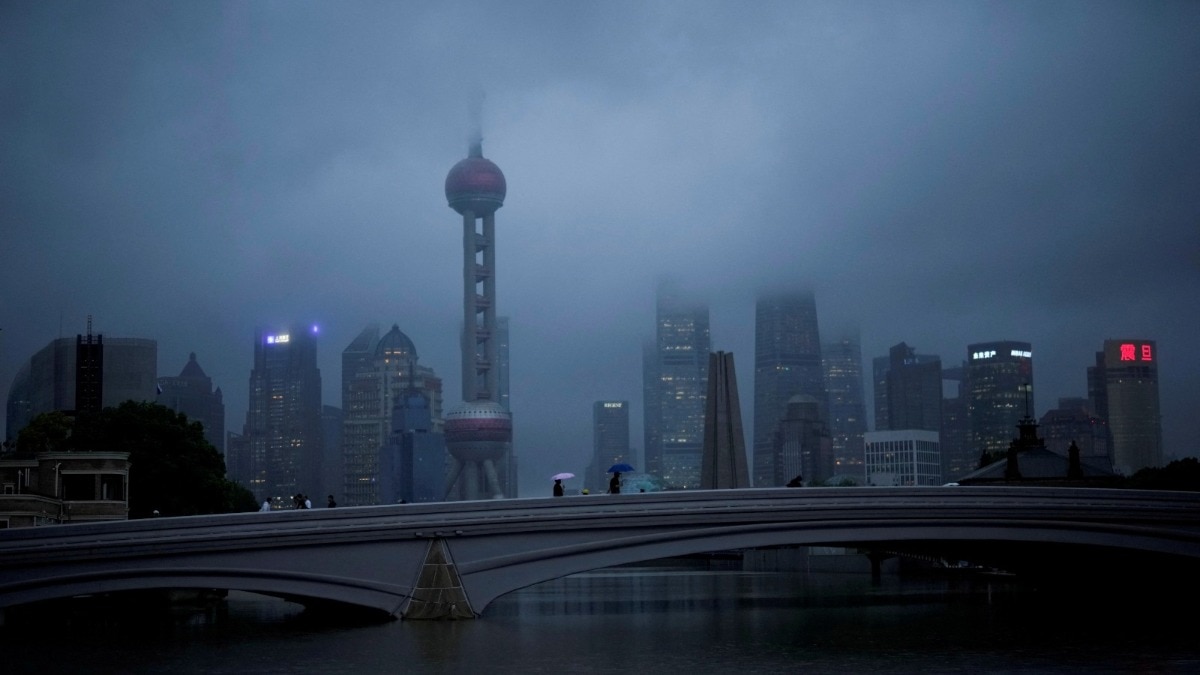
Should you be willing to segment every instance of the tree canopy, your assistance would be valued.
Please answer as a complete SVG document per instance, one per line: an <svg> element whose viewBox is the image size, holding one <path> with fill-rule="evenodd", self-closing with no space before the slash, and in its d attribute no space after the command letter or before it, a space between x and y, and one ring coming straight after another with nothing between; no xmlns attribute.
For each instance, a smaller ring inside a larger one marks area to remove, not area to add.
<svg viewBox="0 0 1200 675"><path fill-rule="evenodd" d="M1143 468L1127 479L1126 485L1133 488L1148 489L1190 491L1200 491L1200 460L1194 457L1189 457L1173 461L1163 467Z"/></svg>
<svg viewBox="0 0 1200 675"><path fill-rule="evenodd" d="M82 415L74 420L60 412L38 415L18 436L18 450L38 452L48 450L129 452L129 500L130 518L150 517L156 511L165 516L206 514L257 510L257 501L247 489L225 478L226 468L222 454L204 438L202 424L157 403L128 401L115 408L105 408L99 414Z"/></svg>

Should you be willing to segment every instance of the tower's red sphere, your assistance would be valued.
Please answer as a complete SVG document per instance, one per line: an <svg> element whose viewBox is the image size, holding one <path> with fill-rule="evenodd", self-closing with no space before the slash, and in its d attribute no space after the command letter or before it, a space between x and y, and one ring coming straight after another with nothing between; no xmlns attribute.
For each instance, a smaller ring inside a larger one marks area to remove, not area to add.
<svg viewBox="0 0 1200 675"><path fill-rule="evenodd" d="M502 206L506 193L506 181L504 175L496 164L481 156L470 156L457 163L449 172L445 181L445 193L450 207L460 213L470 211L479 216L490 214Z"/></svg>

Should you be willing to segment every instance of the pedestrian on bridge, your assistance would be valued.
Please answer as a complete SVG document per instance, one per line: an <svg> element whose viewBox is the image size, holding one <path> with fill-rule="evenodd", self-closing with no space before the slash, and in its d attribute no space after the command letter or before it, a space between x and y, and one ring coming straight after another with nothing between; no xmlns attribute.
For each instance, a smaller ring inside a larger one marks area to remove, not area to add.
<svg viewBox="0 0 1200 675"><path fill-rule="evenodd" d="M608 492L611 494L620 494L620 472L614 472L612 478L610 479Z"/></svg>
<svg viewBox="0 0 1200 675"><path fill-rule="evenodd" d="M562 484L561 479L555 479L553 487L553 496L558 497L564 496L564 489Z"/></svg>

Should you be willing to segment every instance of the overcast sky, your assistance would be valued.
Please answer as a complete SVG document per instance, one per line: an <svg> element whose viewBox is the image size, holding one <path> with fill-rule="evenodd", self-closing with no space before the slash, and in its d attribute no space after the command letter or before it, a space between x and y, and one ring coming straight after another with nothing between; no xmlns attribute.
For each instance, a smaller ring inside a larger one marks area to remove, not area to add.
<svg viewBox="0 0 1200 675"><path fill-rule="evenodd" d="M367 323L398 324L445 382L448 405L460 399L461 219L445 205L444 175L466 152L469 94L484 90L484 152L508 177L508 198L497 216L498 310L512 319L512 395L523 495L539 494L549 473L582 470L591 452L591 403L605 397L633 402L632 444L641 448L641 341L653 335L655 282L664 274L710 300L713 348L735 353L748 438L752 416L754 298L765 285L814 288L824 340L858 326L866 364L901 340L952 365L965 359L968 343L1004 339L1032 342L1038 416L1065 396L1086 396L1086 370L1107 337L1157 339L1167 458L1200 454L1200 216L1200 2L702 2L288 2L3 2L0 14L0 386L5 393L22 363L52 339L85 332L88 314L100 334L157 339L160 375L178 375L191 351L225 394L228 429L240 430L245 416L255 328L317 322L325 404L340 405L340 352Z"/></svg>

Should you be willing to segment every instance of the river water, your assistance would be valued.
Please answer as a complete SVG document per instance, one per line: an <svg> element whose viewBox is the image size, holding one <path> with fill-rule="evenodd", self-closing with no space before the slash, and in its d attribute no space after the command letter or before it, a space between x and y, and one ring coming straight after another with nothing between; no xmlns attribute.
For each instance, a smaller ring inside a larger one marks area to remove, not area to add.
<svg viewBox="0 0 1200 675"><path fill-rule="evenodd" d="M162 614L132 616L104 605L66 606L40 629L12 624L0 630L0 672L31 673L531 673L1200 673L1200 639L1196 632L1195 607L1172 607L1170 598L1131 598L1115 603L1100 592L1067 598L1022 591L1002 580L886 575L875 583L862 573L754 572L682 564L678 566L621 567L580 574L530 587L497 599L479 620L452 622L389 621L381 623L319 615L282 600L238 592L207 608L174 608Z"/></svg>

